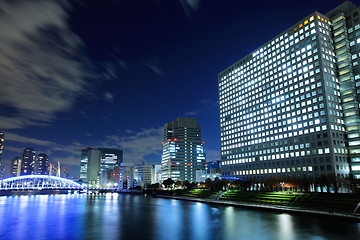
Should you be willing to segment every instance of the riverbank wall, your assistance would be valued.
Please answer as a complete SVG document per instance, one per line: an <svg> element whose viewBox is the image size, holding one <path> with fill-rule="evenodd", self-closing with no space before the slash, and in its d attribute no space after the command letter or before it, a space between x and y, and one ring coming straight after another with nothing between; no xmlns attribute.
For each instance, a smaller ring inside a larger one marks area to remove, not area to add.
<svg viewBox="0 0 360 240"><path fill-rule="evenodd" d="M310 214L323 216L330 217L334 217L341 218L353 221L360 222L360 214L354 213L343 213L330 211L311 209L298 207L288 206L264 204L250 203L246 203L231 201L218 200L214 199L202 198L197 198L180 196L158 195L152 195L155 197L179 200L204 203L217 205L230 206L244 208L252 208L260 210L283 212L298 214Z"/></svg>

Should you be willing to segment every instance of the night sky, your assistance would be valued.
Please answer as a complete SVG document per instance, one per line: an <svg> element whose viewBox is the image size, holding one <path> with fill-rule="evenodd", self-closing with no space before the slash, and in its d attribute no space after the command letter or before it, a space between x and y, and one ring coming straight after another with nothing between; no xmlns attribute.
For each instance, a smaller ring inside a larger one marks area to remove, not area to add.
<svg viewBox="0 0 360 240"><path fill-rule="evenodd" d="M273 1L207 0L85 0L81 1L41 0L0 0L0 130L5 133L3 163L8 166L5 173L9 174L9 161L19 155L25 147L33 147L38 153L43 152L48 154L50 162L60 162L71 166L73 176L78 177L81 148L91 146L124 149L124 161L138 163L144 160L149 164L160 164L164 124L180 116L197 118L201 128L208 161L220 160L220 146L217 74L315 10L323 14L344 2L332 0ZM359 5L360 1L352 1Z"/></svg>

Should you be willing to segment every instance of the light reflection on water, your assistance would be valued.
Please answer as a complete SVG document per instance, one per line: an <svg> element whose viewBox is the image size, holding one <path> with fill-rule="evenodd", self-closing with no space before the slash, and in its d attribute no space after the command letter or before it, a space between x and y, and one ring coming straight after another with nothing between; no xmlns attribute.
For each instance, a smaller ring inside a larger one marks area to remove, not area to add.
<svg viewBox="0 0 360 240"><path fill-rule="evenodd" d="M210 205L183 201L122 194L88 195L72 194L74 195L52 195L14 196L0 197L0 239L125 239L181 240L186 239L206 240L211 239L256 239L260 240L281 239L291 240L302 239L360 239L360 224L340 219L319 217L308 215L294 215L283 213L264 212L231 207Z"/></svg>

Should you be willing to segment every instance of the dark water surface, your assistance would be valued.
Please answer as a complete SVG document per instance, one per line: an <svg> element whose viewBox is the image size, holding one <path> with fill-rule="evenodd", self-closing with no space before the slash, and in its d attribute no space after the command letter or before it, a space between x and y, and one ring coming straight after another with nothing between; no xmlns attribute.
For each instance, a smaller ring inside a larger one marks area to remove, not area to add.
<svg viewBox="0 0 360 240"><path fill-rule="evenodd" d="M309 215L292 215L285 213L277 213L222 206L212 205L175 200L123 194L114 194L98 195L74 194L72 195L50 195L12 196L0 197L0 239L110 239L135 240L139 239L170 240L190 239L203 240L215 239L220 240L255 239L259 240L268 239L282 239L286 240L301 239L344 239L353 240L360 239L360 223L333 218L328 218Z"/></svg>

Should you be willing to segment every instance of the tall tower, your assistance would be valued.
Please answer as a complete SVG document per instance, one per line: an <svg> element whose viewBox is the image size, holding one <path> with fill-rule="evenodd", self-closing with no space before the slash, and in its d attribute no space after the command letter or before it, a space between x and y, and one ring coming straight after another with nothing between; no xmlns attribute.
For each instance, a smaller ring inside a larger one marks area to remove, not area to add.
<svg viewBox="0 0 360 240"><path fill-rule="evenodd" d="M43 175L48 175L49 173L49 165L48 156L44 153L40 153L36 158L35 166L35 170L36 174Z"/></svg>
<svg viewBox="0 0 360 240"><path fill-rule="evenodd" d="M71 179L70 178L70 166L63 166L63 174L62 172L63 178Z"/></svg>
<svg viewBox="0 0 360 240"><path fill-rule="evenodd" d="M35 161L35 150L29 147L27 148L25 148L22 154L21 166L20 175L30 175L35 173L34 169Z"/></svg>
<svg viewBox="0 0 360 240"><path fill-rule="evenodd" d="M162 165L161 169L162 173L162 179L165 180L168 178L175 180L194 182L196 181L196 170L205 170L205 156L203 148L203 142L201 139L201 128L197 123L197 119L189 118L179 117L170 123L166 123L164 127L164 137L162 159Z"/></svg>
<svg viewBox="0 0 360 240"><path fill-rule="evenodd" d="M20 176L21 164L21 157L16 157L11 160L11 166L10 173L11 177L13 177Z"/></svg>
<svg viewBox="0 0 360 240"><path fill-rule="evenodd" d="M359 46L360 42L359 36L360 32L360 24L359 20L360 12L360 8L358 8L352 3L347 1L326 14L330 19L331 23L331 34L335 55L340 94L342 102L342 114L345 126L346 136L345 142L348 152L348 161L350 165L350 169L351 173L355 178L360 179L360 106L360 64L360 50Z"/></svg>

